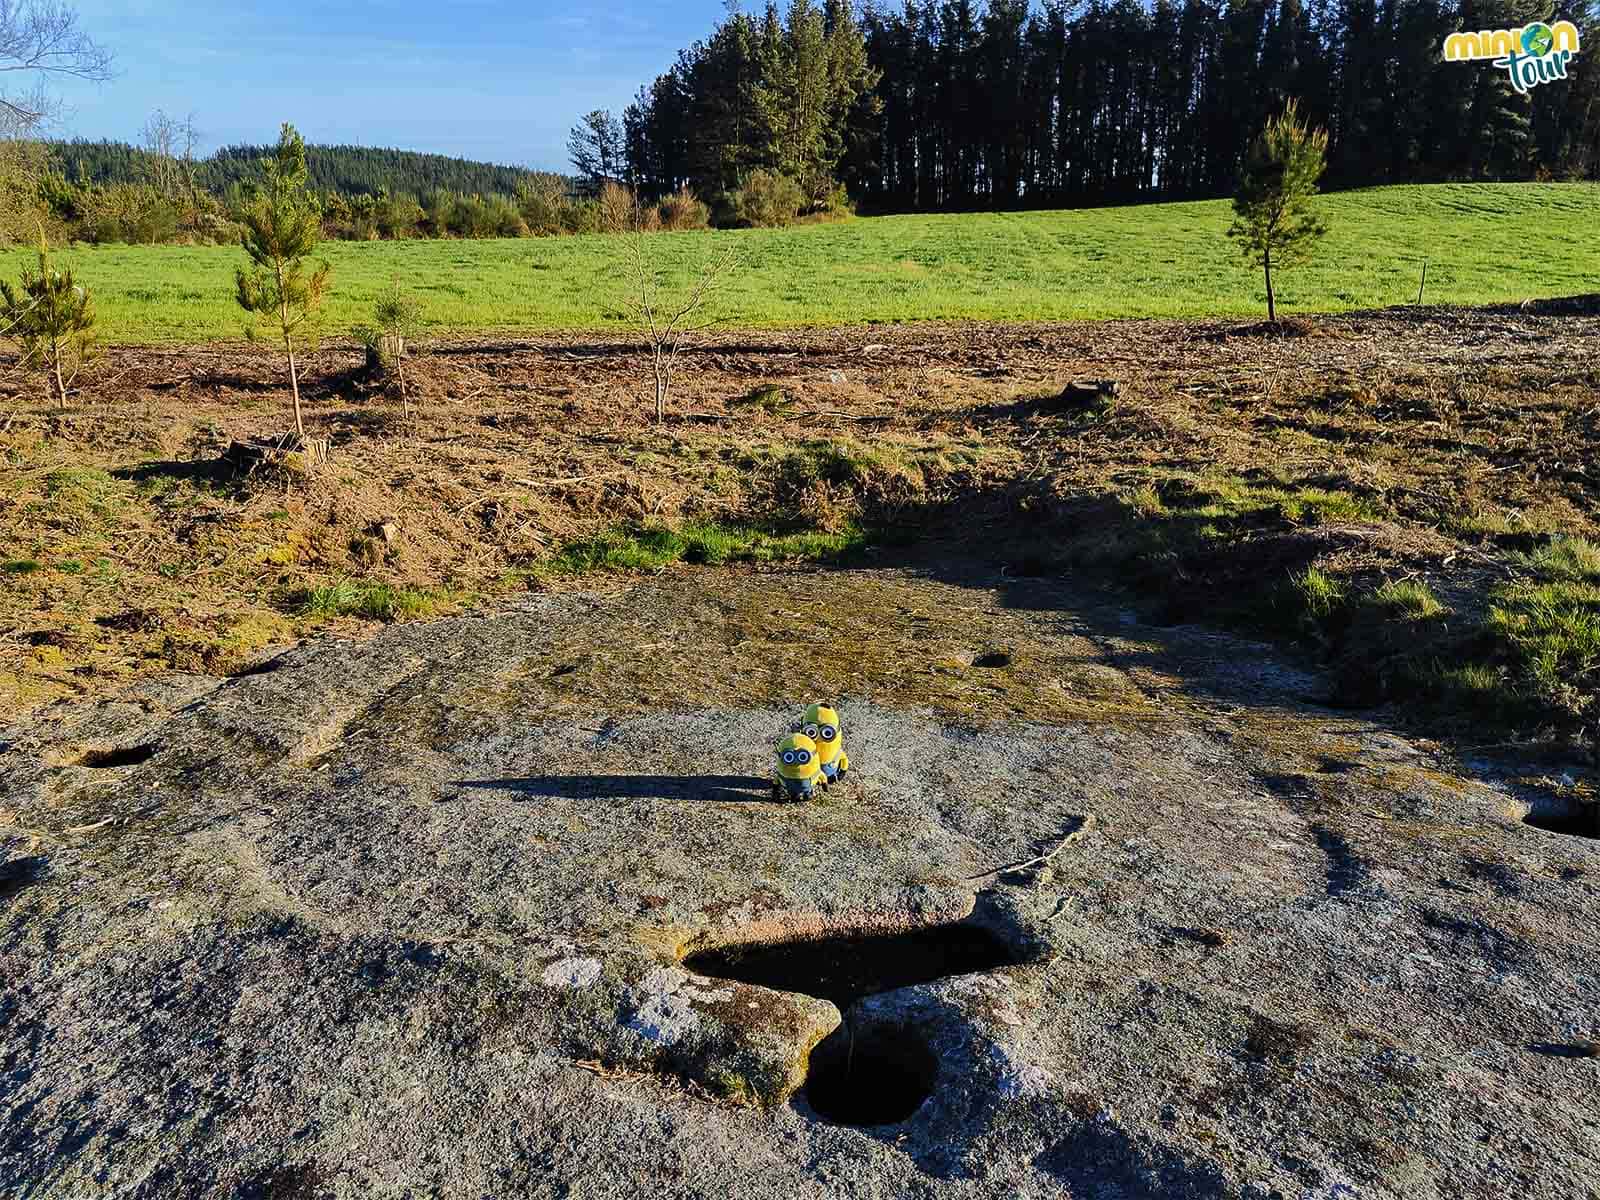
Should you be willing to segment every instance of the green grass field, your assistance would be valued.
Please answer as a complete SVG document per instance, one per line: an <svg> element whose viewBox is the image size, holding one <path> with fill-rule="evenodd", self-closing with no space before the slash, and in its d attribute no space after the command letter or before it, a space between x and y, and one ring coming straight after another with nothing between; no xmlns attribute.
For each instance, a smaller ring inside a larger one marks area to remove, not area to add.
<svg viewBox="0 0 1600 1200"><path fill-rule="evenodd" d="M1223 235L1232 215L1226 201L1085 210L875 218L789 229L661 235L649 239L650 252L680 286L718 245L737 245L742 265L717 299L715 314L735 324L764 326L942 319L1047 319L1257 314L1264 311L1263 283ZM1414 301L1424 258L1430 302L1473 304L1600 291L1600 184L1489 184L1390 187L1329 195L1318 201L1331 230L1313 261L1278 277L1281 311L1333 311ZM367 316L374 296L395 276L426 299L429 323L441 331L605 329L619 326L628 275L619 238L587 238L325 244L336 275L322 328L336 337ZM235 247L82 247L63 254L95 295L103 338L109 342L204 341L240 337L244 324L233 300L232 270L244 257ZM0 251L0 267L14 278L28 251Z"/></svg>

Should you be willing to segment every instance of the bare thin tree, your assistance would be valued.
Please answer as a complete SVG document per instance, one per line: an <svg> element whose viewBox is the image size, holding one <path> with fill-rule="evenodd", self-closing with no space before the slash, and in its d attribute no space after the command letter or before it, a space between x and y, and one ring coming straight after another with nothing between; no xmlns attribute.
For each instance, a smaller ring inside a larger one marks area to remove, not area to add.
<svg viewBox="0 0 1600 1200"><path fill-rule="evenodd" d="M197 179L195 157L201 135L195 124L194 114L189 112L179 126L175 146L180 170L181 182L190 205L191 214L197 213L199 208L199 185Z"/></svg>
<svg viewBox="0 0 1600 1200"><path fill-rule="evenodd" d="M142 146L149 156L148 168L153 186L168 199L176 199L179 191L180 171L178 158L179 122L158 108L146 121L141 131Z"/></svg>
<svg viewBox="0 0 1600 1200"><path fill-rule="evenodd" d="M112 55L81 28L77 12L59 0L0 0L0 135L15 136L26 135L59 110L47 84L51 77L68 77L101 82L111 77Z"/></svg>
<svg viewBox="0 0 1600 1200"><path fill-rule="evenodd" d="M194 159L199 136L192 113L180 119L157 108L146 121L141 131L142 147L148 154L147 167L151 183L162 196L176 206L186 206L185 223L190 225L197 217L199 202Z"/></svg>
<svg viewBox="0 0 1600 1200"><path fill-rule="evenodd" d="M642 328L651 357L654 380L654 408L656 424L662 423L679 352L694 335L717 322L705 315L706 306L737 264L737 255L731 244L710 253L686 288L674 288L666 280L667 273L654 256L659 249L679 239L646 233L636 225L633 232L625 234L632 289L627 307Z"/></svg>

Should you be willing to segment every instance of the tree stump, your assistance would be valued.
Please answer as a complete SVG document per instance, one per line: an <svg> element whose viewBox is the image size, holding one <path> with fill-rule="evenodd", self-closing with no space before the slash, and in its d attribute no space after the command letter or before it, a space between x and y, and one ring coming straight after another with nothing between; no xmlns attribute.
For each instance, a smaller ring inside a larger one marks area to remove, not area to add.
<svg viewBox="0 0 1600 1200"><path fill-rule="evenodd" d="M292 432L275 439L234 441L223 454L222 459L233 466L236 472L251 474L264 468L305 474L327 462L331 449L330 439L301 438Z"/></svg>
<svg viewBox="0 0 1600 1200"><path fill-rule="evenodd" d="M1063 389L1055 401L1071 408L1079 408L1096 403L1106 403L1122 394L1122 383L1114 379L1075 379Z"/></svg>
<svg viewBox="0 0 1600 1200"><path fill-rule="evenodd" d="M405 339L399 334L385 333L378 336L376 341L366 346L366 354L365 367L368 374L377 377L387 377L398 366L405 352Z"/></svg>
<svg viewBox="0 0 1600 1200"><path fill-rule="evenodd" d="M1059 395L1050 399L1045 406L1056 410L1077 412L1090 411L1105 411L1111 408L1120 394L1120 381L1107 379L1084 379L1070 381Z"/></svg>

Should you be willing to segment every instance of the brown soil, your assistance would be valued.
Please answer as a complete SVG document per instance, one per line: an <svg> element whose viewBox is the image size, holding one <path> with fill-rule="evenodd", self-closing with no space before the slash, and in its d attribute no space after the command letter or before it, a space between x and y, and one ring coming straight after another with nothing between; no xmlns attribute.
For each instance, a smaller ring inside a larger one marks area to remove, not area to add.
<svg viewBox="0 0 1600 1200"><path fill-rule="evenodd" d="M1023 572L1053 560L1052 538L1092 531L1114 503L1145 485L1163 494L1211 479L1350 494L1379 515L1373 519L1282 522L1202 581L1210 589L1317 561L1341 572L1426 579L1448 599L1515 572L1515 555L1552 531L1596 535L1600 322L1591 305L1560 303L1525 309L1402 310L1319 319L1286 336L1237 322L1137 322L1035 326L932 326L719 334L686 355L664 427L648 420L646 357L635 347L574 338L439 343L408 367L416 409L410 417L361 377L358 350L328 347L307 366L308 430L335 445L326 470L239 478L217 458L233 439L280 434L290 420L282 362L258 348L116 349L97 365L71 409L57 413L12 369L0 376L0 536L0 705L23 708L157 669L240 671L274 647L322 627L354 628L355 620L305 615L304 589L350 576L428 592L418 612L443 611L532 586L563 586L538 571L563 544L626 523L709 519L833 530L856 520L933 537L918 553L975 555ZM1057 412L1047 400L1078 376L1118 378L1122 394L1106 412ZM845 481L789 472L785 457L806 442L824 442L867 467Z"/></svg>

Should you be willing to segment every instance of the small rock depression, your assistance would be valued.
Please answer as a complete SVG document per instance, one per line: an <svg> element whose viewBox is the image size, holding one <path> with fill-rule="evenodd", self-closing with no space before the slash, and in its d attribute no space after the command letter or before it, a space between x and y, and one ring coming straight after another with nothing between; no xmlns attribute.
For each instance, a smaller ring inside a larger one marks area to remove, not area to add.
<svg viewBox="0 0 1600 1200"><path fill-rule="evenodd" d="M282 669L286 664L287 655L281 653L245 666L232 673L232 678L245 678L274 673Z"/></svg>
<svg viewBox="0 0 1600 1200"><path fill-rule="evenodd" d="M38 881L43 876L45 868L45 859L40 856L28 856L18 858L0 857L0 900L4 900L16 894L29 885Z"/></svg>
<svg viewBox="0 0 1600 1200"><path fill-rule="evenodd" d="M807 1103L820 1118L832 1124L868 1127L899 1124L909 1119L933 1093L939 1068L937 1057L915 1030L902 1027L880 1027L857 1034L848 1021L813 1050L804 1093Z"/></svg>
<svg viewBox="0 0 1600 1200"><path fill-rule="evenodd" d="M89 768L104 769L132 766L146 762L156 754L158 747L153 744L141 744L127 747L93 748L84 751L76 761L76 765Z"/></svg>

